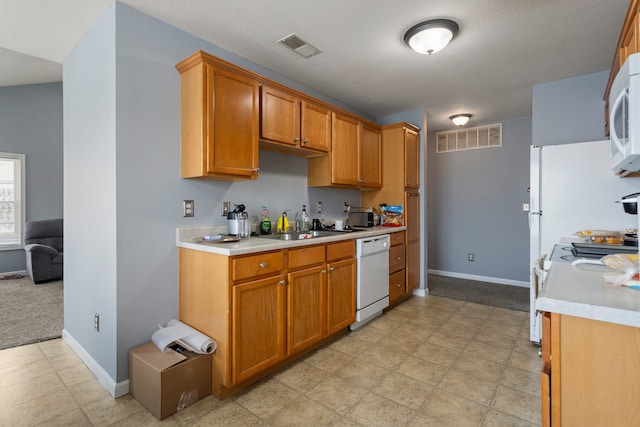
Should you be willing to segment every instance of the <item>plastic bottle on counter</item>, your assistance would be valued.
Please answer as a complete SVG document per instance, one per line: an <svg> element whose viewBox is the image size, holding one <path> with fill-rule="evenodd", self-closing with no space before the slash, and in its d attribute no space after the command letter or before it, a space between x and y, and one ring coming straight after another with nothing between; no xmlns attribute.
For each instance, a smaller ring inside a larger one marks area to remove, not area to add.
<svg viewBox="0 0 640 427"><path fill-rule="evenodd" d="M302 205L301 224L301 231L309 231L309 222L310 222L308 213L306 211L306 205Z"/></svg>
<svg viewBox="0 0 640 427"><path fill-rule="evenodd" d="M265 205L262 207L263 213L262 220L260 224L260 230L261 234L270 234L271 232L271 224L270 220L268 216L269 213Z"/></svg>

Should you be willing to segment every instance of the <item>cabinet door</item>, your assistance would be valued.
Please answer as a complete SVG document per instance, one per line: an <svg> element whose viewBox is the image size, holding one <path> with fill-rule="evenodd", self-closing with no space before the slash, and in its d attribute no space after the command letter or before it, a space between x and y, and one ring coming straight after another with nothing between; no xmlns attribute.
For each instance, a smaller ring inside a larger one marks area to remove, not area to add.
<svg viewBox="0 0 640 427"><path fill-rule="evenodd" d="M360 182L362 187L369 188L380 188L382 185L382 139L380 130L368 125L362 125L362 131L360 153Z"/></svg>
<svg viewBox="0 0 640 427"><path fill-rule="evenodd" d="M292 94L277 90L266 85L261 88L260 106L261 112L260 134L262 139L291 146L298 146L300 139L300 100Z"/></svg>
<svg viewBox="0 0 640 427"><path fill-rule="evenodd" d="M355 259L348 259L340 261L332 262L328 264L328 288L327 311L328 333L331 334L347 327L355 321L356 293L356 266Z"/></svg>
<svg viewBox="0 0 640 427"><path fill-rule="evenodd" d="M360 187L359 174L360 155L359 152L360 132L361 126L359 120L349 116L333 113L332 116L332 135L331 158L331 175L333 184L349 185L356 187Z"/></svg>
<svg viewBox="0 0 640 427"><path fill-rule="evenodd" d="M328 108L308 102L304 101L301 104L301 130L302 139L299 145L304 148L316 150L322 152L328 152L331 146L331 140L332 136L331 131L331 112Z"/></svg>
<svg viewBox="0 0 640 427"><path fill-rule="evenodd" d="M405 182L405 188L418 189L420 185L419 176L420 160L419 137L419 133L410 129L405 129Z"/></svg>
<svg viewBox="0 0 640 427"><path fill-rule="evenodd" d="M207 115L208 121L206 152L206 172L215 175L234 175L250 177L257 177L258 159L259 107L259 86L258 82L250 78L208 66L207 71L207 94L208 108Z"/></svg>
<svg viewBox="0 0 640 427"><path fill-rule="evenodd" d="M407 228L406 233L406 246L407 250L406 254L407 266L406 270L407 278L407 292L409 293L420 286L420 198L419 193L408 193L405 194L405 223Z"/></svg>
<svg viewBox="0 0 640 427"><path fill-rule="evenodd" d="M397 272L389 275L389 295L390 305L393 305L404 298L406 294L406 289L405 270L403 269Z"/></svg>
<svg viewBox="0 0 640 427"><path fill-rule="evenodd" d="M288 355L294 354L319 341L326 336L326 269L325 265L288 273L287 310L287 317Z"/></svg>
<svg viewBox="0 0 640 427"><path fill-rule="evenodd" d="M248 378L285 358L286 354L285 327L285 306L286 282L282 276L277 276L233 286L232 293L232 383L236 384Z"/></svg>

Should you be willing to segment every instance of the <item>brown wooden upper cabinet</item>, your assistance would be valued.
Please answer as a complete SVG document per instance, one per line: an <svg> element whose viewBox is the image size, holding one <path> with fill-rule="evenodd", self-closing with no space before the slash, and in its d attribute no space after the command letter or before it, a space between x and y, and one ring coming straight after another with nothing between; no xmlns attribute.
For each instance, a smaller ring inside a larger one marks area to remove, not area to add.
<svg viewBox="0 0 640 427"><path fill-rule="evenodd" d="M362 129L360 149L360 186L363 188L380 188L382 185L382 138L380 128L372 126L367 124L363 124Z"/></svg>
<svg viewBox="0 0 640 427"><path fill-rule="evenodd" d="M259 82L249 76L236 72L233 66L227 66L218 59L203 52L197 52L175 66L181 74L181 177L186 178L202 177L231 180L240 179L256 179L258 174L259 96Z"/></svg>
<svg viewBox="0 0 640 427"><path fill-rule="evenodd" d="M292 148L316 151L322 153L328 152L331 144L331 111L326 107L301 99L293 93L277 89L268 85L263 85L261 89L260 103L261 115L260 139L266 142L288 146Z"/></svg>
<svg viewBox="0 0 640 427"><path fill-rule="evenodd" d="M308 186L315 187L370 188L380 188L382 181L382 163L381 131L379 127L361 121L357 117L332 111L331 128L331 149L328 156L310 158L308 162Z"/></svg>
<svg viewBox="0 0 640 427"><path fill-rule="evenodd" d="M410 189L419 189L420 185L419 173L420 167L419 131L405 126L404 131L404 144L405 166L405 188Z"/></svg>

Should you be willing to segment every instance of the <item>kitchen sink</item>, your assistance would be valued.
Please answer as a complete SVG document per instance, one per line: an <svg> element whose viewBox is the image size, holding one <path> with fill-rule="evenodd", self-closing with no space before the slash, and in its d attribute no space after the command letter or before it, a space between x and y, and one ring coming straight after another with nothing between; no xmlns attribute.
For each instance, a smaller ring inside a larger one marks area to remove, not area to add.
<svg viewBox="0 0 640 427"><path fill-rule="evenodd" d="M269 239L290 241L288 240L298 240L335 235L335 233L330 231L320 230L312 230L314 231L304 232L282 233L277 233L266 235L258 235L255 237Z"/></svg>

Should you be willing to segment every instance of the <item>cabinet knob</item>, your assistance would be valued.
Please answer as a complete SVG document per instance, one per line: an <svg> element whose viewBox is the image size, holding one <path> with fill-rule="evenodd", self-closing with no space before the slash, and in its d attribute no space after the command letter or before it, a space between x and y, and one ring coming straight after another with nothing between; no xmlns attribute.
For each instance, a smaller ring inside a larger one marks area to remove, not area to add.
<svg viewBox="0 0 640 427"><path fill-rule="evenodd" d="M330 267L329 270L329 271L333 271L336 269L334 267Z"/></svg>
<svg viewBox="0 0 640 427"><path fill-rule="evenodd" d="M259 267L262 269L266 268L267 264L263 262L259 264Z"/></svg>
<svg viewBox="0 0 640 427"><path fill-rule="evenodd" d="M324 269L320 272L322 272L322 274L326 274L328 272Z"/></svg>
<svg viewBox="0 0 640 427"><path fill-rule="evenodd" d="M399 255L397 258L397 260L401 260L402 259Z"/></svg>
<svg viewBox="0 0 640 427"><path fill-rule="evenodd" d="M401 287L401 285L402 284L398 283L394 285L397 287Z"/></svg>
<svg viewBox="0 0 640 427"><path fill-rule="evenodd" d="M258 167L259 168L255 168L254 171L259 173L260 172L260 168Z"/></svg>
<svg viewBox="0 0 640 427"><path fill-rule="evenodd" d="M296 142L300 141L300 137L295 137L294 140L294 142Z"/></svg>
<svg viewBox="0 0 640 427"><path fill-rule="evenodd" d="M286 283L286 282L284 279L279 282L281 285L285 285Z"/></svg>
<svg viewBox="0 0 640 427"><path fill-rule="evenodd" d="M303 141L304 144L307 144L309 141L308 137L307 139L306 137Z"/></svg>

